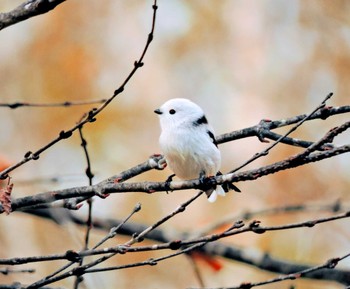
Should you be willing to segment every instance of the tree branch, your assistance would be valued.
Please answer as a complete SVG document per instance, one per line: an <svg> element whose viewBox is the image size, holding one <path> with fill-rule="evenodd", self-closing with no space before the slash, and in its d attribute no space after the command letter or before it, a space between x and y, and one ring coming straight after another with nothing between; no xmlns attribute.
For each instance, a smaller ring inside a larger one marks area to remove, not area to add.
<svg viewBox="0 0 350 289"><path fill-rule="evenodd" d="M74 132L88 123L96 122L96 116L106 108L118 95L124 91L125 87L136 72L140 68L144 65L143 60L145 56L149 46L153 39L153 35L155 26L157 6L157 0L154 0L154 4L152 5L153 13L151 28L151 30L148 35L146 43L144 48L139 59L134 62L133 68L119 88L114 91L113 95L109 98L98 108L94 108L88 112L84 114L83 118L74 126L66 131L61 131L56 138L52 140L47 144L34 152L29 151L25 154L23 159L17 163L11 166L0 172L0 179L6 179L9 173L28 162L34 160L38 160L41 154L62 140L70 138ZM51 0L38 0L39 2L44 1L44 3Z"/></svg>
<svg viewBox="0 0 350 289"><path fill-rule="evenodd" d="M42 108L43 107L47 108L58 107L69 107L87 105L104 103L107 99L101 99L99 100L78 101L66 101L58 103L32 103L24 102L4 103L0 103L0 107L6 107L12 109L27 107L38 107Z"/></svg>
<svg viewBox="0 0 350 289"><path fill-rule="evenodd" d="M272 138L268 135L264 135L267 131L298 123L308 115L305 114L300 115L284 119L272 121L268 120L262 120L265 124L264 130L261 130L261 122L257 125L231 132L220 135L216 137L217 144L220 144L244 138L251 137L258 137L259 132L264 137L274 140L275 137ZM329 117L350 112L350 105L345 106L333 107L327 106L314 113L307 121L313 120L320 119L324 120ZM281 139L281 143L290 144L282 140Z"/></svg>
<svg viewBox="0 0 350 289"><path fill-rule="evenodd" d="M0 30L1 30L9 26L25 20L32 17L49 12L55 8L60 4L67 0L28 0L20 5L12 11L5 13L0 13Z"/></svg>
<svg viewBox="0 0 350 289"><path fill-rule="evenodd" d="M349 257L350 253L343 256L335 258L330 259L323 264L318 266L311 267L299 265L299 270L292 273L288 273L290 268L288 264L281 263L280 266L286 266L286 273L283 273L284 275L264 281L260 282L252 283L251 282L243 283L240 285L232 287L221 287L216 289L248 289L259 286L270 284L287 280L293 280L304 277L319 280L326 280L335 281L347 285L349 284L349 278L345 275L350 272L340 271L335 272L334 268L338 265L339 262ZM209 289L215 289L214 287ZM191 289L196 289L194 288L188 288ZM205 289L204 287L200 289ZM265 258L268 259L268 256ZM324 277L327 276L327 279Z"/></svg>
<svg viewBox="0 0 350 289"><path fill-rule="evenodd" d="M83 257L97 255L110 255L132 253L159 250L177 250L176 255L187 253L193 250L196 250L204 254L212 256L218 256L255 266L257 268L281 274L296 274L294 272L307 271L298 277L305 277L314 279L335 281L347 285L350 281L350 276L349 271L337 269L331 270L321 270L322 268L282 260L265 253L254 250L240 248L217 241L217 240L244 233L251 233L262 234L271 231L280 231L304 227L312 228L316 225L341 219L350 217L349 211L336 215L294 223L286 224L278 226L262 226L260 222L256 220L246 224L240 221L235 222L231 227L220 233L206 235L187 239L188 233L179 233L168 235L165 230L157 229L158 225L164 222L177 212L181 212L181 206L172 213L168 215L160 221L151 226L134 223L126 223L126 220L122 222L109 219L102 219L96 218L93 222L94 227L100 229L107 231L114 227L118 227L118 234L133 236L129 241L123 244L112 247L100 249L85 250L78 252L68 251L62 254L34 257L27 257L7 259L0 260L0 264L9 265L15 265L36 262L60 260L78 260ZM114 270L147 265L154 265L158 262L174 256L173 252L157 259L148 260L137 263L123 265L116 267L106 267L98 269L91 269L95 263L82 267L84 273L93 272ZM141 240L140 237L163 243L156 245L154 244L146 246L130 246ZM71 216L71 219L75 224L84 225L85 221L67 211L66 213ZM196 199L197 195L188 201L184 206ZM65 273L59 279L70 276L69 274ZM100 259L99 263L107 258ZM49 214L44 217L51 218ZM313 269L317 268L317 272Z"/></svg>
<svg viewBox="0 0 350 289"><path fill-rule="evenodd" d="M150 193L190 189L197 188L201 188L201 183L199 179L184 181L174 181L170 183L164 182L139 182L117 183L108 183L102 182L96 185L69 188L61 190L51 191L12 200L12 211L32 206L46 204L59 200L81 197L86 198L95 196L104 197L111 193L131 193L135 192ZM299 159L297 155L261 168L251 170L242 172L217 176L216 179L217 184L221 184L225 182L236 182L253 180L284 170L293 168L332 157L341 154L350 152L350 145L345 145L325 151L317 152ZM136 167L137 168L143 167L145 163L154 163L154 158ZM4 212L3 206L0 206L0 213Z"/></svg>

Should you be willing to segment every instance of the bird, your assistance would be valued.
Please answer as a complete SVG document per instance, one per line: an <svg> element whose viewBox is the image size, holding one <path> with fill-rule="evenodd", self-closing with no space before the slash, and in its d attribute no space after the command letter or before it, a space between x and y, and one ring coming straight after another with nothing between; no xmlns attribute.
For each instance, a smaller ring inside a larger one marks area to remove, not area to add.
<svg viewBox="0 0 350 289"><path fill-rule="evenodd" d="M169 177L167 182L170 182L175 175L181 179L186 180L195 179L199 178L203 184L209 202L215 202L218 196L225 196L225 191L232 189L239 191L237 187L231 184L225 184L224 188L210 181L211 177L221 174L219 170L221 165L221 154L214 136L214 132L200 106L188 99L182 98L176 98L166 101L160 108L153 110L159 117L161 131L159 142L162 152L168 165L174 174Z"/></svg>

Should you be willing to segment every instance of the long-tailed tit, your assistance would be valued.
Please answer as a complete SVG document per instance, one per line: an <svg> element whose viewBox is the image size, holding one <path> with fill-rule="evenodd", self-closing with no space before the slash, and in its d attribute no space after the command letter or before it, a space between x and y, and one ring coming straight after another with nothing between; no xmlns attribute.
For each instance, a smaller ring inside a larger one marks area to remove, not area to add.
<svg viewBox="0 0 350 289"><path fill-rule="evenodd" d="M175 98L164 103L160 108L153 111L158 114L160 119L161 131L159 142L167 163L176 176L184 180L195 179L199 177L203 180L209 177L218 175L221 162L221 155L216 142L212 128L210 127L202 109L190 100L181 98ZM233 184L226 184L223 190L222 186L212 186L205 190L205 192L210 202L215 202L217 195L224 196L229 187L239 191ZM174 176L172 175L169 180Z"/></svg>

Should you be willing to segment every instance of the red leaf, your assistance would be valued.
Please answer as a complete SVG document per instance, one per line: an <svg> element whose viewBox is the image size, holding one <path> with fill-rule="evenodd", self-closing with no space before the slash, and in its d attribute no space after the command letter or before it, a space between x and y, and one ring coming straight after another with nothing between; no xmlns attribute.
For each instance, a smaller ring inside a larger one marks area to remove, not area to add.
<svg viewBox="0 0 350 289"><path fill-rule="evenodd" d="M194 259L204 261L205 264L209 265L210 268L214 271L219 271L223 268L223 264L221 263L219 259L208 255L204 253L198 252L192 252L191 255Z"/></svg>

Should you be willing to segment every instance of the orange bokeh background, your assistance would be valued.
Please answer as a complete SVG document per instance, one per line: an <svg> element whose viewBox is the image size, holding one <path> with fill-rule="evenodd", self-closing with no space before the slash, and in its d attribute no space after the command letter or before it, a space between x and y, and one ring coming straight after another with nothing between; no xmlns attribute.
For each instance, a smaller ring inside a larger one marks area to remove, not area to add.
<svg viewBox="0 0 350 289"><path fill-rule="evenodd" d="M154 39L144 60L145 65L140 69L118 97L97 117L97 121L85 126L83 132L88 143L95 183L142 162L154 153L159 153L158 137L160 131L157 117L152 111L168 99L176 97L189 98L201 106L218 134L256 125L263 117L275 120L311 112L331 90L335 94L328 104L333 106L348 105L350 92L350 6L348 1L287 1L175 0L159 2ZM43 103L103 99L110 97L126 77L143 50L151 25L153 1L139 0L118 1L114 0L86 1L68 0L49 13L25 21L0 31L0 82L2 103L23 102ZM232 193L210 205L204 197L161 227L165 230L196 232L207 225L230 215L234 217L247 211L296 204L329 204L337 200L348 201L350 157L344 155L238 185L243 194ZM306 264L322 264L328 259L348 252L349 228L346 220L321 225L313 228L283 231L260 235L250 234L228 238L222 242L269 253L278 258ZM60 131L72 127L93 105L73 107L1 109L0 167L21 160L27 151L35 151L57 136ZM8 216L0 215L0 258L62 253L69 249L80 250L85 231L70 224L58 224L16 212ZM84 173L86 162L77 133L42 154L39 160L28 163L11 173L14 198L51 190L88 184ZM184 288L198 285L191 262L184 256L165 261L157 266L86 275L87 288ZM106 200L95 199L94 216L123 219L138 202L142 203L142 209L132 220L151 225L193 195L193 191L166 194L113 194ZM200 261L199 266L208 287L236 286L243 282L258 282L276 276L239 263L222 260L224 267L216 273ZM268 145L255 138L250 138L220 145L223 157L222 172L228 172ZM306 123L291 136L308 140L318 140L331 128L348 120L347 114ZM23 265L19 267L37 269L35 274L0 276L0 284L18 281L28 284L52 272L65 262ZM314 212L258 218L267 226L311 219L327 215ZM246 168L253 168L285 158L301 150L280 144L266 157L260 159ZM288 288L288 284L297 284L297 289L342 288L339 284L300 280L267 286L270 288ZM164 251L152 253L128 254L108 261L109 265L129 263L163 255ZM162 181L172 172L166 171L153 171L137 177L135 181ZM0 11L9 11L22 1L7 0L0 3ZM92 243L101 239L106 233L93 230ZM335 143L349 143L349 133L344 133ZM72 278L56 284L71 287ZM107 243L111 245L123 242L125 238L121 237ZM77 213L86 216L86 205ZM57 176L58 182L43 181ZM349 265L345 260L339 267Z"/></svg>

